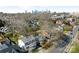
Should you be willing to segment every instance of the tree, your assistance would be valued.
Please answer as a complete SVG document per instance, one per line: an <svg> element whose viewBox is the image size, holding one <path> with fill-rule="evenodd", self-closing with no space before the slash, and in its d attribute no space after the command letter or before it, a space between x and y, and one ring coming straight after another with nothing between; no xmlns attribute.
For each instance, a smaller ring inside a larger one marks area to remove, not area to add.
<svg viewBox="0 0 79 59"><path fill-rule="evenodd" d="M0 27L4 27L5 25L5 21L2 21L0 18Z"/></svg>
<svg viewBox="0 0 79 59"><path fill-rule="evenodd" d="M38 19L35 19L31 20L27 20L29 21L25 24L27 24L26 28L26 32L29 33L33 33L40 29L40 23Z"/></svg>
<svg viewBox="0 0 79 59"><path fill-rule="evenodd" d="M12 33L13 32L9 32L7 33L3 36L7 37L14 42L17 43L20 35L18 32Z"/></svg>

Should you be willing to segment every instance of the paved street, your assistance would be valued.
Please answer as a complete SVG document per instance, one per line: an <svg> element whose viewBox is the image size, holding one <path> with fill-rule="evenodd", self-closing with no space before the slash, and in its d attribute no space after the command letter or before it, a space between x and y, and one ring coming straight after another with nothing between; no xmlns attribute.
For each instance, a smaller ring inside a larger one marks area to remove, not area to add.
<svg viewBox="0 0 79 59"><path fill-rule="evenodd" d="M69 52L74 42L77 38L78 32L77 32L75 36L72 40L68 45L66 48L63 52Z"/></svg>
<svg viewBox="0 0 79 59"><path fill-rule="evenodd" d="M73 37L68 45L62 48L60 47L55 48L51 47L47 50L43 50L42 48L42 50L40 49L39 53L43 53L41 52L46 53L68 53L69 52L71 47L72 47L73 43L77 38L78 32L78 28L79 26L77 27L73 30L74 34L74 37ZM76 29L77 29L77 30L76 31Z"/></svg>

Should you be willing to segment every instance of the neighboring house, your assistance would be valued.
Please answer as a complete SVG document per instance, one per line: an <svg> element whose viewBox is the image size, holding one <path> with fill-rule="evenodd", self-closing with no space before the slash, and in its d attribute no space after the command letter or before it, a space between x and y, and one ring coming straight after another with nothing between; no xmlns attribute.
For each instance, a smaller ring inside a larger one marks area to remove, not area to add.
<svg viewBox="0 0 79 59"><path fill-rule="evenodd" d="M17 47L19 46L15 44L8 39L5 39L5 41L0 42L0 53L18 53L27 52L23 50L19 47Z"/></svg>
<svg viewBox="0 0 79 59"><path fill-rule="evenodd" d="M73 18L67 18L67 21L71 21L71 23Z"/></svg>
<svg viewBox="0 0 79 59"><path fill-rule="evenodd" d="M1 44L0 42L0 52L3 50L8 48L9 47L5 44Z"/></svg>
<svg viewBox="0 0 79 59"><path fill-rule="evenodd" d="M68 34L72 39L76 34L79 28L79 26L74 26L72 30L73 31L69 31Z"/></svg>
<svg viewBox="0 0 79 59"><path fill-rule="evenodd" d="M61 25L56 25L54 28L55 30L63 32L64 27L63 24Z"/></svg>
<svg viewBox="0 0 79 59"><path fill-rule="evenodd" d="M40 30L36 32L40 34L37 36L41 36L40 37L42 36L45 37L49 37L50 36L47 30Z"/></svg>
<svg viewBox="0 0 79 59"><path fill-rule="evenodd" d="M59 19L63 19L67 16L63 15L55 15L51 16L52 21L53 20Z"/></svg>
<svg viewBox="0 0 79 59"><path fill-rule="evenodd" d="M67 22L68 20L70 24L73 25L75 24L76 20L73 18L67 18Z"/></svg>
<svg viewBox="0 0 79 59"><path fill-rule="evenodd" d="M10 43L6 40L1 42L0 43L0 53L13 53L11 52L12 48L9 48L8 44Z"/></svg>
<svg viewBox="0 0 79 59"><path fill-rule="evenodd" d="M29 28L30 26L33 30L37 30L38 29L40 25L38 20L32 20L30 21L29 22Z"/></svg>
<svg viewBox="0 0 79 59"><path fill-rule="evenodd" d="M18 43L18 45L19 47L24 49L29 52L32 52L32 50L37 48L40 47L40 43L43 39L44 38L40 35L34 36L31 35L27 37L25 37L21 35L19 38Z"/></svg>
<svg viewBox="0 0 79 59"><path fill-rule="evenodd" d="M20 48L24 48L26 51L30 52L34 49L36 48L36 43L35 39L32 35L27 37L21 36L20 36L18 41L18 45Z"/></svg>
<svg viewBox="0 0 79 59"><path fill-rule="evenodd" d="M4 33L8 32L8 28L6 26L4 27L0 27L0 32Z"/></svg>
<svg viewBox="0 0 79 59"><path fill-rule="evenodd" d="M43 39L44 38L40 35L36 35L38 36L35 36L35 41L37 41L41 42Z"/></svg>
<svg viewBox="0 0 79 59"><path fill-rule="evenodd" d="M62 20L58 20L57 19L56 24L61 25L63 24L63 21Z"/></svg>
<svg viewBox="0 0 79 59"><path fill-rule="evenodd" d="M79 28L79 26L74 26L72 30L73 30L73 35L75 36Z"/></svg>

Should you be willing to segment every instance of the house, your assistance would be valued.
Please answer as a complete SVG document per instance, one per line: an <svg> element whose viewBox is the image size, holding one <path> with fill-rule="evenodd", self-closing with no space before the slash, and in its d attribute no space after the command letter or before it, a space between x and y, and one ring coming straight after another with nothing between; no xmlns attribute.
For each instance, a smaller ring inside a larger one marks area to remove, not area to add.
<svg viewBox="0 0 79 59"><path fill-rule="evenodd" d="M18 51L11 47L9 47L5 44L1 44L0 42L0 53L20 53Z"/></svg>
<svg viewBox="0 0 79 59"><path fill-rule="evenodd" d="M79 26L74 26L72 30L68 32L68 35L72 38L75 36L79 28Z"/></svg>
<svg viewBox="0 0 79 59"><path fill-rule="evenodd" d="M40 35L36 35L36 36L31 35L27 37L24 37L22 34L19 38L18 42L18 46L23 49L29 52L32 52L32 50L37 48L41 47L40 43L43 39L44 38Z"/></svg>
<svg viewBox="0 0 79 59"><path fill-rule="evenodd" d="M79 26L74 26L72 30L73 32L73 36L75 36L79 28Z"/></svg>
<svg viewBox="0 0 79 59"><path fill-rule="evenodd" d="M58 20L57 19L56 24L61 25L63 24L63 21L62 20Z"/></svg>
<svg viewBox="0 0 79 59"><path fill-rule="evenodd" d="M40 36L48 36L49 35L47 30L40 30L36 32L40 34Z"/></svg>
<svg viewBox="0 0 79 59"><path fill-rule="evenodd" d="M73 18L67 18L67 20L71 25L75 25L76 20Z"/></svg>
<svg viewBox="0 0 79 59"><path fill-rule="evenodd" d="M53 29L59 31L63 32L64 28L64 24L60 25L57 25L53 27Z"/></svg>
<svg viewBox="0 0 79 59"><path fill-rule="evenodd" d="M43 38L40 34L36 36L35 37L35 41L37 41L41 42L43 39Z"/></svg>
<svg viewBox="0 0 79 59"><path fill-rule="evenodd" d="M33 30L37 30L39 28L40 24L38 20L34 19L35 20L30 20L28 24L30 28L31 27Z"/></svg>
<svg viewBox="0 0 79 59"><path fill-rule="evenodd" d="M23 50L19 47L17 47L19 46L15 44L7 38L5 40L0 42L0 53L19 53L25 52L27 51Z"/></svg>
<svg viewBox="0 0 79 59"><path fill-rule="evenodd" d="M24 49L29 52L30 52L34 49L36 48L36 43L35 39L32 35L27 37L21 36L19 37L18 44L19 47Z"/></svg>
<svg viewBox="0 0 79 59"><path fill-rule="evenodd" d="M3 49L7 49L9 47L5 44L1 44L0 42L0 53Z"/></svg>
<svg viewBox="0 0 79 59"><path fill-rule="evenodd" d="M0 27L0 31L1 33L5 33L8 32L8 29L5 25L4 27Z"/></svg>
<svg viewBox="0 0 79 59"><path fill-rule="evenodd" d="M0 42L0 53L13 53L13 52L17 52L16 50L10 47L9 47L10 46L9 43L11 42L9 40L5 40L5 41ZM9 45L9 46L8 46Z"/></svg>
<svg viewBox="0 0 79 59"><path fill-rule="evenodd" d="M62 14L60 15L55 15L51 16L51 19L54 20L61 19L65 19L66 17L66 15Z"/></svg>

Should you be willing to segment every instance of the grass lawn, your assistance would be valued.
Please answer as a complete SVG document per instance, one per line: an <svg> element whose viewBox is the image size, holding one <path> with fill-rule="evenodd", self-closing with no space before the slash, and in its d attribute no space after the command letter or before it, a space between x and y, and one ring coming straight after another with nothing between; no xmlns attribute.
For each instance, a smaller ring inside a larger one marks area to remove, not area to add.
<svg viewBox="0 0 79 59"><path fill-rule="evenodd" d="M68 33L68 31L64 31L64 33Z"/></svg>
<svg viewBox="0 0 79 59"><path fill-rule="evenodd" d="M79 43L75 43L72 49L71 48L71 53L79 53Z"/></svg>

